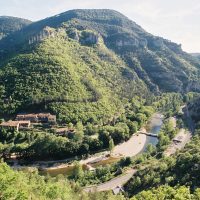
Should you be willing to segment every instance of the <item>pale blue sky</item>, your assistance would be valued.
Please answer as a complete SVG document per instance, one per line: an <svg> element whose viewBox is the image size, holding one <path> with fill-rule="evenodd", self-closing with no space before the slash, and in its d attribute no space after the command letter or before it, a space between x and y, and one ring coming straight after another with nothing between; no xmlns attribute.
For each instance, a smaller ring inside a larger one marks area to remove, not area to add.
<svg viewBox="0 0 200 200"><path fill-rule="evenodd" d="M41 19L66 11L71 9L84 8L105 8L114 9L121 12L140 25L150 33L164 37L178 43L182 44L184 50L190 52L200 52L200 0L0 0L0 15L6 15L20 17L30 19L35 21Z"/></svg>

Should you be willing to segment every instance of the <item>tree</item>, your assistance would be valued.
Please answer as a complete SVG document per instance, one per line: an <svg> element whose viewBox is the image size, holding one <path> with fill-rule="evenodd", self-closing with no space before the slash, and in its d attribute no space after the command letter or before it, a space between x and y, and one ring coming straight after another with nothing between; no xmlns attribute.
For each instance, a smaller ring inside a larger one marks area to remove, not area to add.
<svg viewBox="0 0 200 200"><path fill-rule="evenodd" d="M110 140L109 132L105 130L103 130L99 132L99 140L103 143L103 147L106 148L110 147L109 146L109 138Z"/></svg>
<svg viewBox="0 0 200 200"><path fill-rule="evenodd" d="M82 177L84 173L82 167L82 165L80 163L76 161L74 164L73 175L74 179L76 180Z"/></svg>
<svg viewBox="0 0 200 200"><path fill-rule="evenodd" d="M144 123L147 119L146 115L142 113L137 113L136 118L138 122L140 125L140 126L144 124Z"/></svg>
<svg viewBox="0 0 200 200"><path fill-rule="evenodd" d="M138 122L134 121L128 121L127 124L130 130L131 135L132 134L137 132L138 128Z"/></svg>
<svg viewBox="0 0 200 200"><path fill-rule="evenodd" d="M110 154L111 154L113 150L115 145L114 146L114 142L112 138L109 140L109 148Z"/></svg>
<svg viewBox="0 0 200 200"><path fill-rule="evenodd" d="M150 144L148 144L146 148L146 152L150 154L151 155L156 152L156 147L154 145Z"/></svg>
<svg viewBox="0 0 200 200"><path fill-rule="evenodd" d="M69 123L68 126L69 129L73 128L74 125L71 123Z"/></svg>
<svg viewBox="0 0 200 200"><path fill-rule="evenodd" d="M84 132L82 131L77 131L74 135L73 139L75 140L73 141L78 141L76 142L82 141L82 140L84 136Z"/></svg>
<svg viewBox="0 0 200 200"><path fill-rule="evenodd" d="M77 123L75 128L78 130L76 131L79 131L83 132L83 130L84 128L82 122L80 121L78 122Z"/></svg>

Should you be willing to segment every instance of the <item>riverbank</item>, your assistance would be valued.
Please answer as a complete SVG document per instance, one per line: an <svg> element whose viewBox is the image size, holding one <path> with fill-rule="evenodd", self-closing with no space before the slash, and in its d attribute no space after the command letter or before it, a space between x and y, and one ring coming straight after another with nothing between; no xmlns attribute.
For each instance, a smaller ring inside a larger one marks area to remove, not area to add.
<svg viewBox="0 0 200 200"><path fill-rule="evenodd" d="M133 135L128 141L116 146L113 151L113 154L125 157L132 157L140 153L143 149L146 143L147 136L143 134L139 134L137 133Z"/></svg>
<svg viewBox="0 0 200 200"><path fill-rule="evenodd" d="M80 160L79 161L81 165L89 167L96 167L100 165L103 165L110 164L119 160L124 157L133 157L145 151L148 144L153 144L154 146L157 142L157 138L150 137L145 135L146 134L140 134L141 130L136 133L132 135L130 139L127 141L115 146L110 157L110 151L105 151L92 155L89 158ZM40 171L48 173L53 175L54 176L60 174L66 174L73 169L73 158L69 159L67 159L56 161L39 161L29 165L26 166L29 167L37 167ZM147 125L148 127L152 131L156 134L158 133L162 125L163 116L159 113L154 113L156 114L153 114ZM21 165L15 165L14 168L16 169L20 169ZM146 126L142 129L146 131Z"/></svg>
<svg viewBox="0 0 200 200"><path fill-rule="evenodd" d="M177 152L177 150L180 150L184 148L186 144L190 141L194 132L194 127L192 127L191 117L190 116L188 110L186 110L186 116L189 122L191 122L187 124L190 126L188 131L186 128L184 128L180 129L176 136L175 136L171 142L171 143L165 151L164 154L166 156L171 156ZM104 183L98 185L85 187L84 190L84 191L88 192L97 191L103 191L112 190L118 187L123 187L124 183L131 179L133 175L133 174L137 172L137 170L128 173L124 173L124 175L119 176ZM170 119L173 125L174 130L176 127L177 129L177 122L176 117L171 117ZM157 130L156 132L158 133L159 132L156 126L155 126ZM151 132L152 128L147 131ZM145 133L145 130L141 130L144 131Z"/></svg>
<svg viewBox="0 0 200 200"><path fill-rule="evenodd" d="M127 141L116 146L114 148L112 152L112 157L132 157L140 153L143 149L146 143L146 135L136 133ZM109 159L110 158L106 156L109 155L110 152L109 151L105 151L101 153L101 155L91 157L87 159L83 160L80 161L81 164L90 164L94 163L107 159Z"/></svg>
<svg viewBox="0 0 200 200"><path fill-rule="evenodd" d="M146 143L146 140L147 136L142 134L134 134L128 141L118 145L114 147L114 149L112 153L112 156L109 156L110 152L108 151L100 152L102 153L97 155L86 159L80 160L80 164L83 165L90 165L92 166L97 164L98 163L109 163L110 160L119 160L120 158L127 157L132 157L138 154L143 150ZM54 174L54 170L66 171L68 171L64 169L70 169L71 172L72 165L61 163L63 164L55 164L54 166L50 167L43 167L41 168L42 170L47 171L53 174Z"/></svg>
<svg viewBox="0 0 200 200"><path fill-rule="evenodd" d="M181 107L179 112L184 115L187 122L187 130L185 126L185 128L181 128L177 134L173 139L171 142L171 143L165 151L164 154L165 156L169 156L173 154L178 150L179 150L183 149L188 142L190 142L191 139L194 133L195 127L194 129L194 124L191 117L188 109L186 105L181 106ZM176 126L176 120L174 117L175 123L175 128Z"/></svg>

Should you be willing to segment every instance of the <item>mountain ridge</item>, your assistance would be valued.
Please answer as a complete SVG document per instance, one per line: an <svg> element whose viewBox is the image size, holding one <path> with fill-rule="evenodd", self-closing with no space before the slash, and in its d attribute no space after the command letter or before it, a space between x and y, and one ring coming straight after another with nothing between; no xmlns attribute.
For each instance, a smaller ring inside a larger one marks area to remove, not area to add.
<svg viewBox="0 0 200 200"><path fill-rule="evenodd" d="M200 75L199 69L200 65L199 61L188 54L182 51L181 46L170 41L153 35L145 31L137 24L118 12L111 10L82 10L78 9L65 12L31 24L7 36L0 41L0 57L3 64L0 71L0 78L5 81L0 83L2 87L2 97L6 103L10 98L10 107L3 102L3 109L5 113L12 107L12 113L25 109L29 104L34 105L39 103L42 109L49 109L58 115L62 115L62 120L66 114L70 120L75 120L84 118L85 121L95 118L95 113L101 113L98 119L102 118L103 110L107 110L104 115L111 117L118 109L122 110L123 100L132 98L136 95L143 96L147 98L150 93L157 95L163 92L177 92L200 91L199 77ZM61 79L56 75L62 73ZM80 106L82 111L76 107ZM83 112L88 114L87 118Z"/></svg>
<svg viewBox="0 0 200 200"><path fill-rule="evenodd" d="M28 25L31 23L33 23L29 20L25 19L16 17L8 16L0 16L0 40L4 37L14 32L19 30Z"/></svg>

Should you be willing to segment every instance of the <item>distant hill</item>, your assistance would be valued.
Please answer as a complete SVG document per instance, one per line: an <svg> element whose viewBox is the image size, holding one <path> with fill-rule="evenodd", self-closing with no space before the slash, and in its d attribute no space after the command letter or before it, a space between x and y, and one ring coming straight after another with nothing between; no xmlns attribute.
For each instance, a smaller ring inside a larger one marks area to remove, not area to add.
<svg viewBox="0 0 200 200"><path fill-rule="evenodd" d="M1 39L6 36L12 33L21 29L25 26L30 24L31 22L31 21L24 19L14 17L6 16L0 16L0 39Z"/></svg>
<svg viewBox="0 0 200 200"><path fill-rule="evenodd" d="M104 10L73 10L36 22L24 27L20 30L9 35L0 41L0 62L1 67L0 76L1 80L0 84L1 88L0 93L2 101L1 112L5 114L12 113L29 109L47 109L57 114L60 119L65 120L72 120L76 121L80 119L86 121L109 118L119 112L123 111L124 100L130 99L136 95L142 96L145 98L152 94L156 95L165 92L177 92L200 91L199 76L199 72L200 62L192 56L182 51L181 46L163 38L154 36L146 31L141 27L117 11L102 9Z"/></svg>
<svg viewBox="0 0 200 200"><path fill-rule="evenodd" d="M200 53L191 53L192 56L196 58L200 61Z"/></svg>
<svg viewBox="0 0 200 200"><path fill-rule="evenodd" d="M191 53L192 56L199 57L200 55L200 53Z"/></svg>

